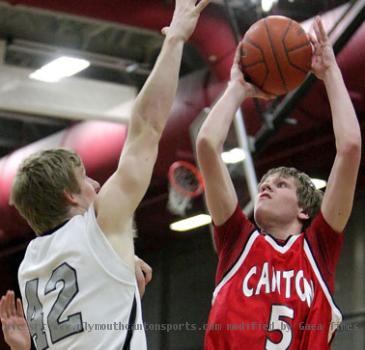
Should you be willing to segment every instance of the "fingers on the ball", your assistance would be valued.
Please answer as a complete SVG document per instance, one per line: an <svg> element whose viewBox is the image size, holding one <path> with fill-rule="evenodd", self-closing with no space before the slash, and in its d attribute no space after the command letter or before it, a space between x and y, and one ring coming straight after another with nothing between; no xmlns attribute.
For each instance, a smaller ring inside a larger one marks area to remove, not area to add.
<svg viewBox="0 0 365 350"><path fill-rule="evenodd" d="M318 42L316 38L312 33L308 33L308 36L311 43L315 48L316 46L316 45Z"/></svg>
<svg viewBox="0 0 365 350"><path fill-rule="evenodd" d="M277 97L276 96L276 95L271 94L263 92L262 97L263 99L267 100L271 100Z"/></svg>
<svg viewBox="0 0 365 350"><path fill-rule="evenodd" d="M322 21L320 17L318 17L317 21L319 30L321 35L321 37L324 41L327 40L327 34Z"/></svg>
<svg viewBox="0 0 365 350"><path fill-rule="evenodd" d="M196 6L196 11L199 13L201 13L206 6L210 3L210 0L201 0Z"/></svg>
<svg viewBox="0 0 365 350"><path fill-rule="evenodd" d="M240 44L239 44L236 49L234 56L234 64L238 64L240 60L241 54L241 48Z"/></svg>
<svg viewBox="0 0 365 350"><path fill-rule="evenodd" d="M244 43L240 42L236 49L234 61L234 65L235 63L240 70L242 67L242 57L244 56L243 53L243 44Z"/></svg>
<svg viewBox="0 0 365 350"><path fill-rule="evenodd" d="M320 32L319 30L317 21L315 21L313 27L316 37L317 41L320 42L322 41Z"/></svg>
<svg viewBox="0 0 365 350"><path fill-rule="evenodd" d="M326 42L327 38L327 35L322 22L321 18L318 16L317 16L314 22L314 26L313 27L315 31L318 41L322 44Z"/></svg>

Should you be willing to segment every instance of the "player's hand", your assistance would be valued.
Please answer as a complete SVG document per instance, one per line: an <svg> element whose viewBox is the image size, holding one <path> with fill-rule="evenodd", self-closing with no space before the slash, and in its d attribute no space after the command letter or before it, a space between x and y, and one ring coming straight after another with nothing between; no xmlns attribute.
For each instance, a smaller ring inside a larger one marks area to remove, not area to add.
<svg viewBox="0 0 365 350"><path fill-rule="evenodd" d="M210 0L201 0L197 2L196 0L176 0L175 4L175 8L172 20L169 26L162 29L162 34L173 37L174 36L184 41L188 40L194 31L198 21L200 14L207 5L209 4Z"/></svg>
<svg viewBox="0 0 365 350"><path fill-rule="evenodd" d="M136 278L140 296L142 298L145 292L145 289L148 284L152 279L152 268L145 262L141 259L139 257L135 256L135 270Z"/></svg>
<svg viewBox="0 0 365 350"><path fill-rule="evenodd" d="M314 49L312 60L312 71L318 79L324 80L325 77L330 68L337 65L337 64L334 52L327 35L320 17L318 16L314 19L313 28L316 36L310 34L310 39Z"/></svg>
<svg viewBox="0 0 365 350"><path fill-rule="evenodd" d="M241 66L242 48L242 44L240 43L237 48L235 54L234 61L231 70L230 85L234 84L240 89L242 94L242 98L248 98L246 97L257 98L267 99L266 100L275 98L275 96L270 94L266 93L254 85L246 81L242 72Z"/></svg>
<svg viewBox="0 0 365 350"><path fill-rule="evenodd" d="M15 296L13 291L7 291L6 295L1 297L0 304L0 315L4 337L7 344L10 346L11 350L27 350L31 349L31 341L27 323L25 319L21 302L19 298L15 301Z"/></svg>

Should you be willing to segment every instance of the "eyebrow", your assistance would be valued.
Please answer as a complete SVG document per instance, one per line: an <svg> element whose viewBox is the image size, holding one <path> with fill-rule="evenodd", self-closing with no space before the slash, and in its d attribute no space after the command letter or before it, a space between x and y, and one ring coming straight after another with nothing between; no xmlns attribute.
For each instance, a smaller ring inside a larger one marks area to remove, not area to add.
<svg viewBox="0 0 365 350"><path fill-rule="evenodd" d="M280 180L280 182L282 181L286 183L287 184L291 185L292 183L288 178L284 177L278 177L277 179L278 183Z"/></svg>

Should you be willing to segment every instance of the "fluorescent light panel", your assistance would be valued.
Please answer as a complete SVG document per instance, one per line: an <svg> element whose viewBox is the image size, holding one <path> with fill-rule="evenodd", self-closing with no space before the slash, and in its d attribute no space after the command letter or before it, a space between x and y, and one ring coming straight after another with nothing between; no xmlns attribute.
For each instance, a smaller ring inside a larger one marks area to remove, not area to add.
<svg viewBox="0 0 365 350"><path fill-rule="evenodd" d="M261 3L262 10L265 12L269 12L272 8L274 4L275 2L276 4L276 0L262 0Z"/></svg>
<svg viewBox="0 0 365 350"><path fill-rule="evenodd" d="M225 164L232 164L237 163L244 160L246 157L244 150L240 148L234 148L229 151L225 152L222 152L221 156Z"/></svg>
<svg viewBox="0 0 365 350"><path fill-rule="evenodd" d="M56 82L66 77L72 76L85 69L90 65L90 62L86 60L72 57L62 56L49 63L32 73L29 77L32 79L38 80L46 82Z"/></svg>
<svg viewBox="0 0 365 350"><path fill-rule="evenodd" d="M325 180L314 178L311 179L313 183L316 188L317 189L321 189L325 187L326 187L327 182Z"/></svg>
<svg viewBox="0 0 365 350"><path fill-rule="evenodd" d="M211 223L211 218L209 215L205 214L200 214L195 216L178 221L170 224L170 228L171 230L181 232L191 230L195 228L203 226Z"/></svg>

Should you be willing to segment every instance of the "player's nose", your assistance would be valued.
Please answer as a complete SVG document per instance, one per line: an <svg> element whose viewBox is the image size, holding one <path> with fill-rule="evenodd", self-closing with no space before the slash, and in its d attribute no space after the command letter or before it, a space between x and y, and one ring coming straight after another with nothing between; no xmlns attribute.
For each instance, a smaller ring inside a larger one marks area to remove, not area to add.
<svg viewBox="0 0 365 350"><path fill-rule="evenodd" d="M262 187L262 191L270 191L270 192L272 191L272 187L270 183L268 182L267 182L263 184Z"/></svg>
<svg viewBox="0 0 365 350"><path fill-rule="evenodd" d="M101 187L99 182L98 182L94 180L94 184L95 182L94 186L95 192L98 193Z"/></svg>
<svg viewBox="0 0 365 350"><path fill-rule="evenodd" d="M101 187L98 181L97 181L93 179L89 178L89 180L91 183L96 193L98 193Z"/></svg>

